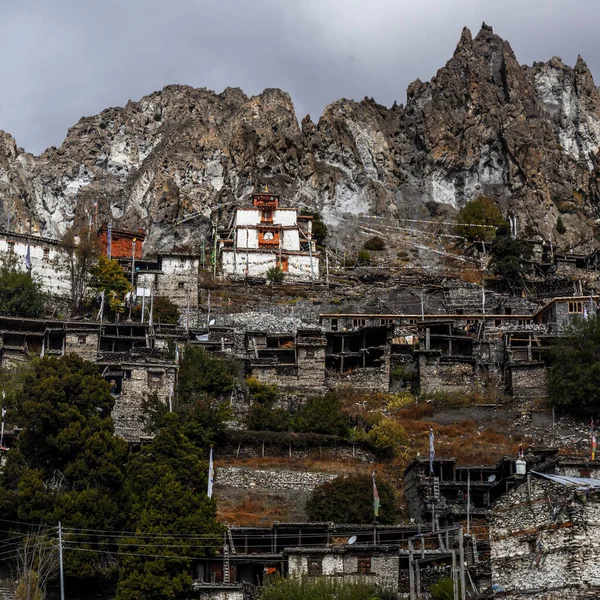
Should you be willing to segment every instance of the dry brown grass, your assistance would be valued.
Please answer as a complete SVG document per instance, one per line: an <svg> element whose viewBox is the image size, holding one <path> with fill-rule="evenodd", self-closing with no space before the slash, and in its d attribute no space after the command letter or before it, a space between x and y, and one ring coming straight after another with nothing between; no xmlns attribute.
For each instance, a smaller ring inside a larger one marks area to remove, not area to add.
<svg viewBox="0 0 600 600"><path fill-rule="evenodd" d="M238 504L227 500L218 503L218 507L217 520L223 523L240 526L269 526L274 522L280 520L284 520L287 513L284 504L267 506L263 499L259 500L247 499Z"/></svg>

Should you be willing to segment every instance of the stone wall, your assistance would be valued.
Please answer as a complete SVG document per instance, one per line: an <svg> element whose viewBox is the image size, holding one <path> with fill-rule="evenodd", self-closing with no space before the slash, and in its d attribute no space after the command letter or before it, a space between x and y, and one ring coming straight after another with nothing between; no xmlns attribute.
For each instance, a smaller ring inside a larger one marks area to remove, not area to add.
<svg viewBox="0 0 600 600"><path fill-rule="evenodd" d="M509 384L513 397L520 399L546 398L548 394L547 375L545 364L535 364L514 364L509 367L509 375L510 379Z"/></svg>
<svg viewBox="0 0 600 600"><path fill-rule="evenodd" d="M137 441L143 433L143 422L142 403L150 394L155 392L160 400L167 404L170 390L176 388L176 369L174 365L161 362L139 363L125 362L121 364L125 372L121 392L116 398L112 416L115 423L115 432L126 440Z"/></svg>
<svg viewBox="0 0 600 600"><path fill-rule="evenodd" d="M597 598L600 594L600 571L597 567L597 558L600 552L600 496L597 492L589 494L542 479L534 477L507 493L494 504L490 525L492 582L515 598L526 597L530 600L562 600L566 598Z"/></svg>
<svg viewBox="0 0 600 600"><path fill-rule="evenodd" d="M419 385L421 393L426 394L431 394L439 392L446 393L452 393L463 392L481 386L481 382L476 373L475 366L472 361L459 362L457 361L445 361L439 354L427 353L420 353L419 358Z"/></svg>
<svg viewBox="0 0 600 600"><path fill-rule="evenodd" d="M311 491L320 485L337 478L337 474L282 470L265 470L236 467L218 467L215 471L215 485L250 489L254 488L267 489L296 490Z"/></svg>
<svg viewBox="0 0 600 600"><path fill-rule="evenodd" d="M322 576L336 577L348 582L372 582L384 588L397 590L399 578L399 556L395 553L380 553L376 549L366 548L362 553L358 553L332 550L323 552L322 548L312 554L309 548L301 552L297 551L288 555L288 572L291 577L305 577L308 573L308 565L309 559L317 558L322 561ZM359 556L371 558L371 567L369 573L359 573L358 564Z"/></svg>

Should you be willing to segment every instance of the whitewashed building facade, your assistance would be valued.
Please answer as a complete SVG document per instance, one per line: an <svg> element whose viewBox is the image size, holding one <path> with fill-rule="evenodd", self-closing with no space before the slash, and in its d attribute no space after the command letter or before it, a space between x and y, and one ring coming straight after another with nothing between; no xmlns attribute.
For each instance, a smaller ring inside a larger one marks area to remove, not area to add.
<svg viewBox="0 0 600 600"><path fill-rule="evenodd" d="M227 239L219 240L222 274L231 277L265 277L270 268L279 267L287 277L310 281L319 278L319 258L312 235L312 217L298 215L298 208L285 208L280 206L280 197L273 193L254 194L251 207L237 209L232 230Z"/></svg>

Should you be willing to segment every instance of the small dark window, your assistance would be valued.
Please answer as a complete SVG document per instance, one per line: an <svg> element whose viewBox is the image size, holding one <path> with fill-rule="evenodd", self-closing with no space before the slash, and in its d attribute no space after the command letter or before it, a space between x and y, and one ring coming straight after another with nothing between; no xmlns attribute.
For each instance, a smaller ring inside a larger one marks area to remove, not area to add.
<svg viewBox="0 0 600 600"><path fill-rule="evenodd" d="M14 254L15 248L15 242L9 241L8 244L8 253L10 254Z"/></svg>
<svg viewBox="0 0 600 600"><path fill-rule="evenodd" d="M501 326L501 321L500 319L496 319L495 322L495 326L497 327Z"/></svg>
<svg viewBox="0 0 600 600"><path fill-rule="evenodd" d="M322 558L308 558L308 576L321 576L323 572L322 563L323 562Z"/></svg>
<svg viewBox="0 0 600 600"><path fill-rule="evenodd" d="M185 282L181 281L179 282L178 283L178 289L183 290L181 289L185 289Z"/></svg>
<svg viewBox="0 0 600 600"><path fill-rule="evenodd" d="M79 335L78 338L78 342L81 346L82 345L86 344L87 337L84 335Z"/></svg>
<svg viewBox="0 0 600 600"><path fill-rule="evenodd" d="M314 359L315 357L315 352L314 348L307 348L306 351L306 358L309 359Z"/></svg>
<svg viewBox="0 0 600 600"><path fill-rule="evenodd" d="M355 328L364 327L366 324L366 319L353 319L353 327Z"/></svg>
<svg viewBox="0 0 600 600"><path fill-rule="evenodd" d="M43 261L48 262L50 258L50 249L48 248L44 248L43 251Z"/></svg>
<svg viewBox="0 0 600 600"><path fill-rule="evenodd" d="M362 556L358 557L357 564L357 574L370 574L371 570L371 556Z"/></svg>
<svg viewBox="0 0 600 600"><path fill-rule="evenodd" d="M125 370L124 373L124 379L129 380L131 379L132 375L132 371L130 370Z"/></svg>
<svg viewBox="0 0 600 600"><path fill-rule="evenodd" d="M335 319L331 319L331 331L338 331L338 320L336 317Z"/></svg>
<svg viewBox="0 0 600 600"><path fill-rule="evenodd" d="M148 372L148 385L150 389L161 389L163 382L163 374L159 372Z"/></svg>

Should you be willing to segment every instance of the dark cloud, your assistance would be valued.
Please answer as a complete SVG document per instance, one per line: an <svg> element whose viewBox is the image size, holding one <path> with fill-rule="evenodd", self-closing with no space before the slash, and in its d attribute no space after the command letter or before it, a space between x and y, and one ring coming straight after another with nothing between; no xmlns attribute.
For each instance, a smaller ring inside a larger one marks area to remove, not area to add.
<svg viewBox="0 0 600 600"><path fill-rule="evenodd" d="M416 78L429 79L451 56L464 24L476 33L484 19L499 35L509 40L522 64L557 56L572 66L578 54L583 55L593 73L600 73L600 13L594 0L388 0L36 0L26 2L3 3L0 30L4 58L0 63L0 128L15 136L19 144L34 153L62 142L68 128L82 116L96 113L109 106L120 105L175 82L218 90L235 85L254 95L266 87L279 87L291 93L299 118L309 111L315 120L327 104L341 97L360 99L367 95L386 105L404 101L406 86Z"/></svg>

